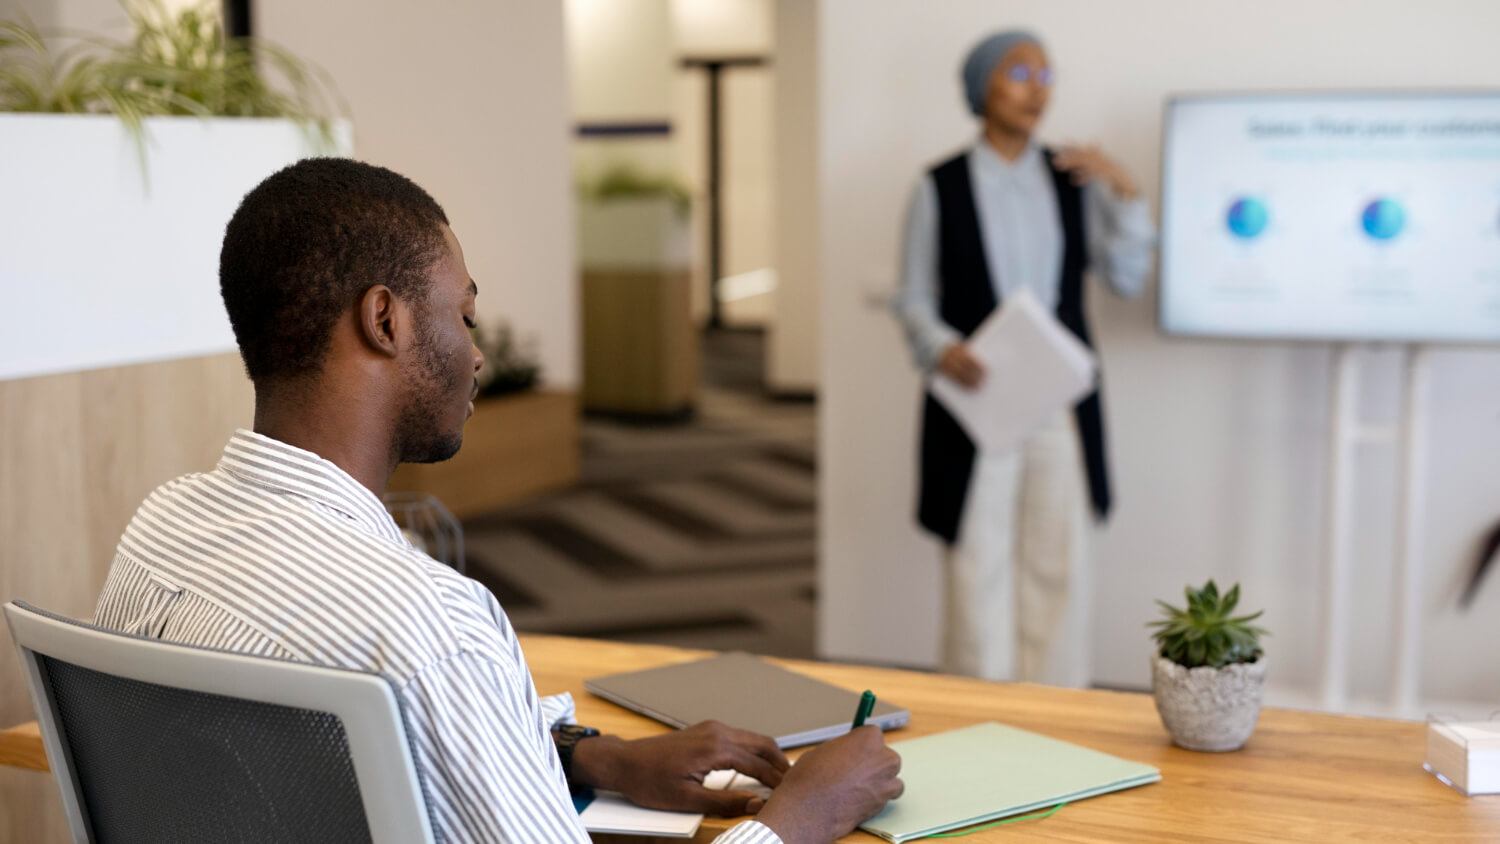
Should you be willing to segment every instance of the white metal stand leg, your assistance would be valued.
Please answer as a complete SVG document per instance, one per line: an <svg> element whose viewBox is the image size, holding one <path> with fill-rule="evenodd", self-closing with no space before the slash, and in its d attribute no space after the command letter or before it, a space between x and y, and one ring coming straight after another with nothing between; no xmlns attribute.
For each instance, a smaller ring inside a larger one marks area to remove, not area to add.
<svg viewBox="0 0 1500 844"><path fill-rule="evenodd" d="M1324 534L1325 560L1322 594L1324 609L1322 617L1322 669L1321 702L1324 709L1332 711L1343 710L1346 701L1349 615L1349 595L1354 497L1354 460L1359 431L1358 408L1359 365L1358 350L1349 343L1335 346L1334 367L1334 386L1329 418L1327 493Z"/></svg>
<svg viewBox="0 0 1500 844"><path fill-rule="evenodd" d="M1402 461L1400 516L1397 528L1397 562L1394 625L1394 652L1389 703L1396 717L1416 717L1420 675L1421 614L1423 601L1423 548L1426 487L1427 397L1429 375L1428 352L1425 346L1415 345L1409 348L1406 359L1401 449Z"/></svg>

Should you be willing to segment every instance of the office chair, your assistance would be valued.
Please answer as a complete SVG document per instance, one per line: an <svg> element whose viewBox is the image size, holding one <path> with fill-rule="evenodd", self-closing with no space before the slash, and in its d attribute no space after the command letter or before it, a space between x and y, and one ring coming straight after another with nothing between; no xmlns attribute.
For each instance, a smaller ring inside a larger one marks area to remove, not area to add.
<svg viewBox="0 0 1500 844"><path fill-rule="evenodd" d="M431 819L397 695L390 682L379 675L182 645L108 631L15 601L2 607L19 650L38 715L47 758L58 782L74 842L369 842L379 844L433 841Z"/></svg>
<svg viewBox="0 0 1500 844"><path fill-rule="evenodd" d="M461 574L467 573L462 525L436 497L420 492L398 491L385 493L382 500L386 509L411 543L434 559L449 566Z"/></svg>

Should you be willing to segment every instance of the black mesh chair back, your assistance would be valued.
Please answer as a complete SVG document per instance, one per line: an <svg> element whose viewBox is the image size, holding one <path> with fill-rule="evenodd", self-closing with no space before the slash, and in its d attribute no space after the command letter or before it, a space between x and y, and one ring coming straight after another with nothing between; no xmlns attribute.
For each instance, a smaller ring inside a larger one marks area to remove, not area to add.
<svg viewBox="0 0 1500 844"><path fill-rule="evenodd" d="M183 646L105 631L15 603L4 608L31 678L50 764L58 776L77 841L170 844L177 842L340 842L431 841L430 822L396 700L386 681L373 675ZM386 758L401 757L411 777L360 776L356 748L360 739L370 740L370 705L339 713L355 697L378 698L381 691L389 700L384 724ZM406 807L422 816L392 827L382 818L371 819L372 795L362 792L361 784L372 778L378 792L404 792ZM254 698L234 693L223 684L247 674L258 674ZM391 837L399 830L424 837ZM321 695L326 706L306 705Z"/></svg>
<svg viewBox="0 0 1500 844"><path fill-rule="evenodd" d="M116 842L350 842L371 842L344 730L332 714L183 690L123 678L43 657L43 675L95 841Z"/></svg>

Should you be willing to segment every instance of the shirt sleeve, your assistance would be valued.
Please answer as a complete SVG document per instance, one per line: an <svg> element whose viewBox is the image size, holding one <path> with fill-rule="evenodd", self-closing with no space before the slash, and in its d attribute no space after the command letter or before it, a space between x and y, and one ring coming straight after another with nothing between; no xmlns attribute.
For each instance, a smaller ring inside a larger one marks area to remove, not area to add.
<svg viewBox="0 0 1500 844"><path fill-rule="evenodd" d="M464 652L423 669L403 689L417 761L423 773L440 841L506 844L541 841L586 844L589 840L573 806L550 733L544 727L542 708L524 666L508 665L474 652Z"/></svg>
<svg viewBox="0 0 1500 844"><path fill-rule="evenodd" d="M1097 180L1088 185L1085 194L1085 208L1090 262L1103 280L1120 296L1134 299L1143 292L1151 272L1157 243L1157 233L1148 202L1144 197L1123 200L1107 185Z"/></svg>
<svg viewBox="0 0 1500 844"><path fill-rule="evenodd" d="M782 840L773 830L756 821L747 821L737 825L714 839L714 844L782 844Z"/></svg>
<svg viewBox="0 0 1500 844"><path fill-rule="evenodd" d="M950 345L963 339L962 335L942 320L940 314L938 285L938 218L936 191L930 177L924 177L914 190L908 206L903 239L900 286L892 302L892 310L902 325L916 365L925 372L935 368L942 354Z"/></svg>
<svg viewBox="0 0 1500 844"><path fill-rule="evenodd" d="M542 697L539 703L542 716L542 723L550 730L565 724L576 724L576 713L574 701L570 693L564 692L556 695Z"/></svg>

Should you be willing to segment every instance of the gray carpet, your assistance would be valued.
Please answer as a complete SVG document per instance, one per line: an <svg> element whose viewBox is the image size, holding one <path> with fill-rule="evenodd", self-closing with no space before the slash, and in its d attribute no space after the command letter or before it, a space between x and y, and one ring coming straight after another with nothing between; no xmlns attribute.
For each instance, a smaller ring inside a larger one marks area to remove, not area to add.
<svg viewBox="0 0 1500 844"><path fill-rule="evenodd" d="M518 630L754 652L787 657L812 657L814 628L816 460L814 405L767 400L760 391L761 336L738 330L705 337L705 386L694 418L689 422L651 426L589 418L582 427L582 476L575 487L464 522L469 573L493 591Z"/></svg>

